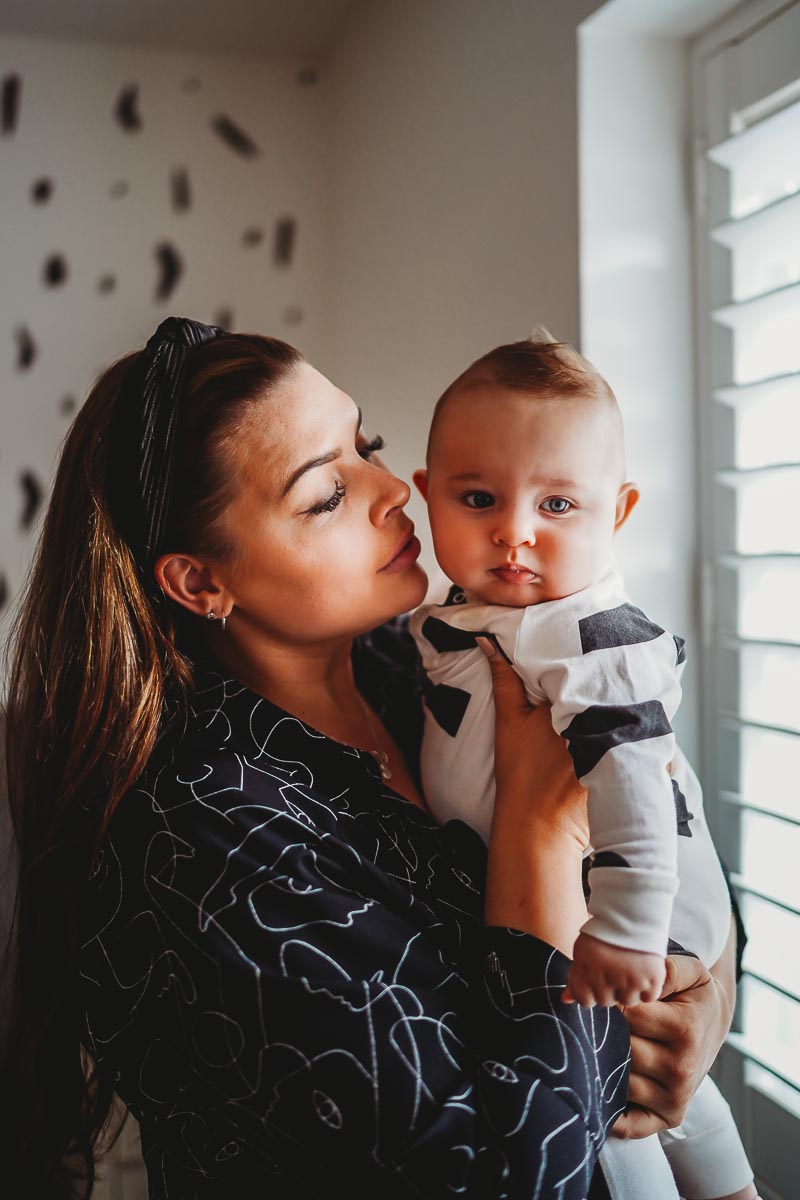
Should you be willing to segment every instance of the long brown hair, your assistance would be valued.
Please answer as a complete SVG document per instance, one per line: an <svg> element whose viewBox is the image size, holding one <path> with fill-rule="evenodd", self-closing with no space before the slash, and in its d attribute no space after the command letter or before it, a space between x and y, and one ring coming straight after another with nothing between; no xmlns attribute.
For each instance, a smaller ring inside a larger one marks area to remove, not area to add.
<svg viewBox="0 0 800 1200"><path fill-rule="evenodd" d="M157 743L179 727L192 692L193 617L159 597L116 526L109 501L113 414L125 378L139 357L136 352L119 360L99 377L66 437L35 558L18 608L9 645L6 757L11 811L19 854L19 882L16 909L17 954L10 1035L0 1074L0 1174L9 1194L43 1199L91 1195L94 1182L94 1147L109 1117L113 1093L81 1048L82 1016L77 984L81 900L90 865L117 803L142 772ZM193 350L181 411L167 542L168 548L223 562L233 549L221 537L218 520L232 496L233 446L248 411L281 384L302 359L288 344L256 335L225 335Z"/></svg>

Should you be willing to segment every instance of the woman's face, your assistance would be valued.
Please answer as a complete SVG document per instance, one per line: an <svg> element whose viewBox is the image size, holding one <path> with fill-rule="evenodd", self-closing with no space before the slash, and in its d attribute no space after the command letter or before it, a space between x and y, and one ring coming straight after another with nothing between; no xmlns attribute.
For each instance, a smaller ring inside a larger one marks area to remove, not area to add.
<svg viewBox="0 0 800 1200"><path fill-rule="evenodd" d="M409 487L389 472L360 428L360 413L353 401L305 362L248 419L234 450L236 467L235 497L221 521L236 550L233 562L223 570L225 586L234 602L237 631L299 644L357 635L422 602L427 580L417 561L420 550L413 524L403 510L410 496Z"/></svg>

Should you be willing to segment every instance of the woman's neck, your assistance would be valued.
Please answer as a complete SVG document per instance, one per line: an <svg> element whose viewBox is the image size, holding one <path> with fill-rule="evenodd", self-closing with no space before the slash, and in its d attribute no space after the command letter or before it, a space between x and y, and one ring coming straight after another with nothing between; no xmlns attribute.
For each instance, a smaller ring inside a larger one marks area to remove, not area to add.
<svg viewBox="0 0 800 1200"><path fill-rule="evenodd" d="M252 690L335 741L359 748L373 755L378 751L383 762L384 780L391 779L391 788L425 812L425 807L400 750L377 714L368 709L355 684L351 659L352 639L348 638L332 643L309 645L267 644L262 640L243 640L215 628L206 642L210 654L226 672Z"/></svg>
<svg viewBox="0 0 800 1200"><path fill-rule="evenodd" d="M224 669L245 686L319 730L337 739L355 744L363 740L364 710L354 679L351 660L352 638L311 645L252 643L243 644L234 634L213 630L208 642L211 655Z"/></svg>

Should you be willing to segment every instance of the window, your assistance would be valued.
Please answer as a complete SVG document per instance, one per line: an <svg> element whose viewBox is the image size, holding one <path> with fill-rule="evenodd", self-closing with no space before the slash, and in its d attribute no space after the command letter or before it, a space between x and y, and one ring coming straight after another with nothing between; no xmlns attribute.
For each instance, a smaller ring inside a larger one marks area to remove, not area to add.
<svg viewBox="0 0 800 1200"><path fill-rule="evenodd" d="M750 938L736 1024L721 1070L764 1194L791 1200L800 1177L800 673L800 3L762 2L748 5L697 41L692 48L695 134L695 195L703 533L705 657L705 787L716 840L732 868Z"/></svg>

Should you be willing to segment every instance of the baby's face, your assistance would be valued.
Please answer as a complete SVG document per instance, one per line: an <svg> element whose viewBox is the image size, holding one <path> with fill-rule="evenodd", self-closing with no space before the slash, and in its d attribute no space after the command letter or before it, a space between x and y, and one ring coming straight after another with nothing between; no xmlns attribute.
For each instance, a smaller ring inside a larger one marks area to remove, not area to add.
<svg viewBox="0 0 800 1200"><path fill-rule="evenodd" d="M485 602L517 607L565 597L593 583L607 566L616 529L623 523L639 495L634 485L622 483L624 464L619 426L602 404L578 398L539 399L486 383L452 395L440 415L430 449L428 471L415 473L415 482L426 497L437 558L447 577Z"/></svg>

